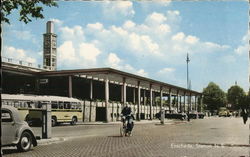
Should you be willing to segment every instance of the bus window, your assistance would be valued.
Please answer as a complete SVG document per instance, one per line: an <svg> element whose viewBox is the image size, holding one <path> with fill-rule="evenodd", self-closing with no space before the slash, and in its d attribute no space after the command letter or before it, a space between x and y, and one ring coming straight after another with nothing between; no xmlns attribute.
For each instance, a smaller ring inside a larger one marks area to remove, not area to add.
<svg viewBox="0 0 250 157"><path fill-rule="evenodd" d="M76 109L78 107L75 105L78 105L74 102L72 102L71 105L71 109Z"/></svg>
<svg viewBox="0 0 250 157"><path fill-rule="evenodd" d="M64 102L64 109L70 109L71 107L70 102Z"/></svg>
<svg viewBox="0 0 250 157"><path fill-rule="evenodd" d="M19 102L14 102L14 106L15 108L19 108Z"/></svg>
<svg viewBox="0 0 250 157"><path fill-rule="evenodd" d="M25 102L21 101L18 103L20 103L19 107L22 108L26 107L25 106Z"/></svg>
<svg viewBox="0 0 250 157"><path fill-rule="evenodd" d="M79 103L81 102L77 103L77 109L82 109L81 103Z"/></svg>
<svg viewBox="0 0 250 157"><path fill-rule="evenodd" d="M42 108L42 104L39 100L37 103L37 108Z"/></svg>
<svg viewBox="0 0 250 157"><path fill-rule="evenodd" d="M2 105L8 105L8 101L2 101Z"/></svg>
<svg viewBox="0 0 250 157"><path fill-rule="evenodd" d="M32 108L31 104L32 103L28 101L27 103L26 101L26 107L28 108Z"/></svg>
<svg viewBox="0 0 250 157"><path fill-rule="evenodd" d="M52 101L51 105L52 109L58 109L58 103L56 101Z"/></svg>
<svg viewBox="0 0 250 157"><path fill-rule="evenodd" d="M62 105L64 105L63 102L59 102L59 109L63 109L64 106Z"/></svg>

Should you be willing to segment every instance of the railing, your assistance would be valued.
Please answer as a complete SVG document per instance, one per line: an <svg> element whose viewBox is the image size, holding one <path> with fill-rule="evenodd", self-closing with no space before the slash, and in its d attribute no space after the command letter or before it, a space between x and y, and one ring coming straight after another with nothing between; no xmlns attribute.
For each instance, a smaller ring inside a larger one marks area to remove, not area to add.
<svg viewBox="0 0 250 157"><path fill-rule="evenodd" d="M36 64L21 60L19 60L11 58L6 57L2 57L2 62L14 64L19 65L30 67L34 68L43 69L43 68L40 64Z"/></svg>

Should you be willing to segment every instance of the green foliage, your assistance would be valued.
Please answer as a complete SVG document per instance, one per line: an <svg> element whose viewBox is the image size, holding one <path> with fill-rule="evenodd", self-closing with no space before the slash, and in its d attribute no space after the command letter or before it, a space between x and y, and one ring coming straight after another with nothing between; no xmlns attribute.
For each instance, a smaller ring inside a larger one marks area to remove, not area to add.
<svg viewBox="0 0 250 157"><path fill-rule="evenodd" d="M245 93L243 89L239 86L237 85L233 85L235 86L231 86L228 90L227 96L228 104L229 102L232 106L232 109L238 110L241 106L246 104L246 102L247 98Z"/></svg>
<svg viewBox="0 0 250 157"><path fill-rule="evenodd" d="M207 87L203 89L203 94L204 98L203 101L205 105L206 103L206 108L204 108L211 111L216 110L218 110L220 106L221 107L225 106L226 102L226 95L220 87L216 84L212 82L210 82Z"/></svg>
<svg viewBox="0 0 250 157"><path fill-rule="evenodd" d="M54 6L58 6L56 2L53 0L2 0L1 3L1 23L4 22L11 24L10 23L9 18L8 20L7 16L10 15L13 10L18 9L19 11L20 16L19 21L22 21L27 24L29 22L31 22L31 18L39 18L43 19L44 17L42 13L43 9L44 8L40 5L44 5L49 7Z"/></svg>

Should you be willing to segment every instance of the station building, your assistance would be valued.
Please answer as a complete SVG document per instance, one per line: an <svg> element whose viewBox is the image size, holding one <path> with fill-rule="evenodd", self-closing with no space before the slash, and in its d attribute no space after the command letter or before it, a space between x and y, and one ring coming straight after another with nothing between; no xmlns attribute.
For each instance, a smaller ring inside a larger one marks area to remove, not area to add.
<svg viewBox="0 0 250 157"><path fill-rule="evenodd" d="M83 122L98 121L116 121L120 120L120 114L124 105L128 104L132 108L137 120L146 119L150 120L156 118L156 114L163 108L171 112L175 111L176 112L201 111L202 107L202 95L200 92L173 85L163 82L140 76L111 68L76 69L70 70L56 70L56 40L57 36L53 33L53 24L50 20L47 24L47 31L44 35L44 65L43 66L34 67L31 63L27 63L22 61L16 61L12 59L3 57L2 64L2 93L11 94L24 94L47 95L63 96L76 98L83 101Z"/></svg>

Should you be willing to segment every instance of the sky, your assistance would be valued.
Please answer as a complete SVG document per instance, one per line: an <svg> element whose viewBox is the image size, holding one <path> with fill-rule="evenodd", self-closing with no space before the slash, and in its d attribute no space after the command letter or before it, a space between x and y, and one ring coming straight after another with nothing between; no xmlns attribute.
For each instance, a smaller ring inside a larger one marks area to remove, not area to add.
<svg viewBox="0 0 250 157"><path fill-rule="evenodd" d="M66 1L58 1L58 7L45 7L43 13L46 18L34 20L27 24L19 21L18 11L14 11L9 17L11 24L3 24L3 41L2 56L16 60L22 60L34 64L38 64L42 65L43 35L46 30L46 22L50 20L54 21L57 38L57 70L72 69L83 69L90 68L109 67L153 79L187 88L187 70L186 57L188 52L190 58L189 67L189 77L191 84L191 89L201 91L212 81L217 84L226 92L230 87L236 83L246 91L250 88L248 80L249 73L248 40L249 42L248 23L248 1L237 1L157 1L143 1L139 2L133 1L76 1L72 2Z"/></svg>

